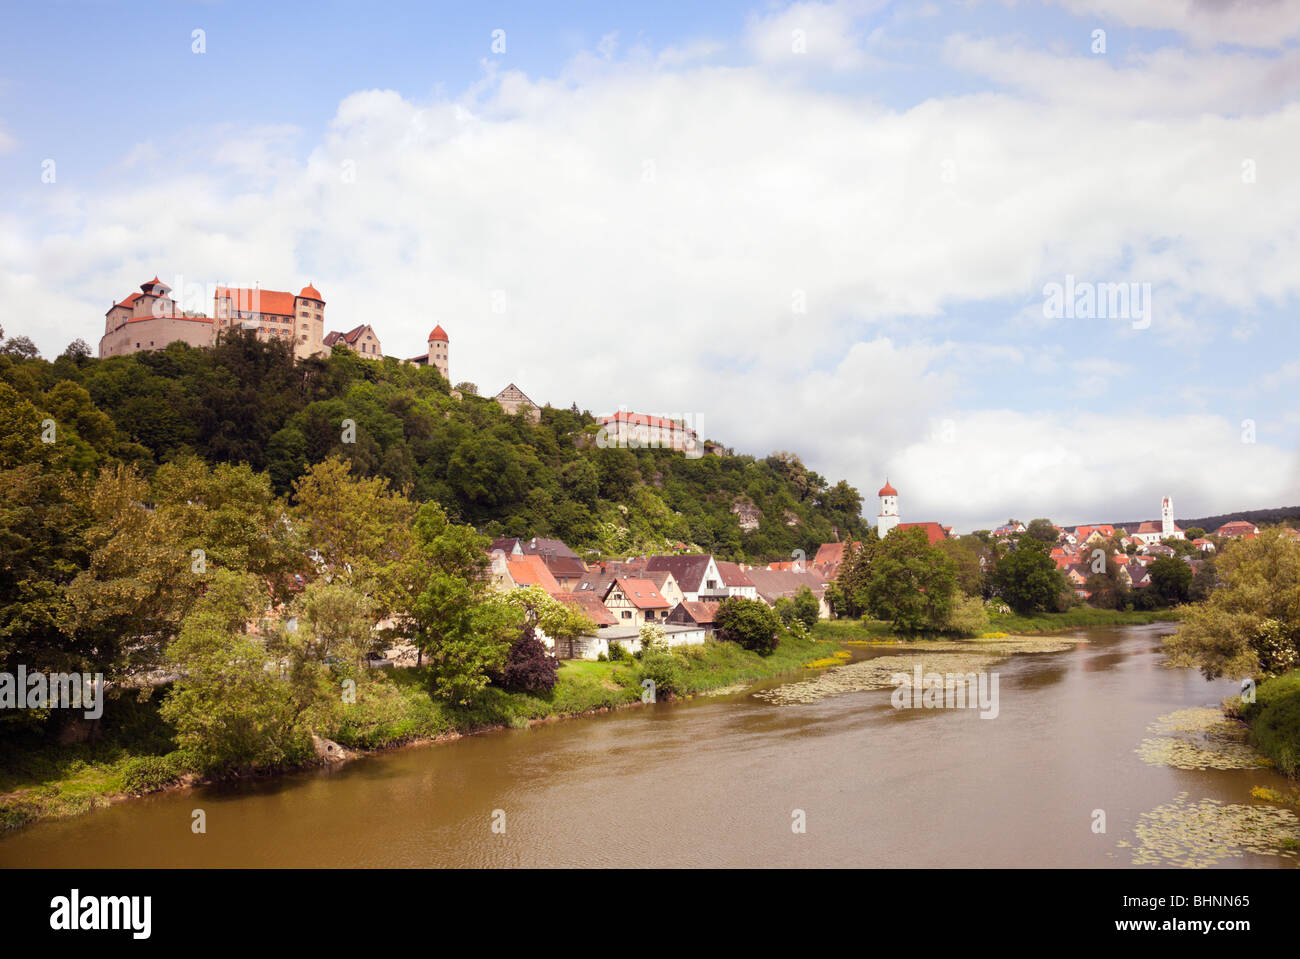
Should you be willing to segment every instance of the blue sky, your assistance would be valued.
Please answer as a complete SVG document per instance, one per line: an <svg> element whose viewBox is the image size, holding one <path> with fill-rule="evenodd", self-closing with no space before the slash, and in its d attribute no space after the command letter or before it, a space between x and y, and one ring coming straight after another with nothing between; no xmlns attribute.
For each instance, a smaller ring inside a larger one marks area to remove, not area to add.
<svg viewBox="0 0 1300 959"><path fill-rule="evenodd" d="M153 275L194 288L191 308L207 309L216 283L322 289L331 330L371 322L389 354L415 355L435 322L452 335L452 375L494 392L513 380L539 402L684 415L721 440L751 454L791 448L826 476L847 478L870 496L889 472L907 519L935 519L964 528L1045 514L1065 523L1157 516L1160 496L1174 494L1179 516L1300 503L1297 329L1300 108L1300 12L1261 3L1225 7L1200 0L1084 0L899 4L853 0L837 3L596 4L30 4L7 12L0 48L0 324L54 355L77 336L96 346L107 307ZM1151 320L1045 317L1046 284L1150 284ZM193 53L192 30L204 30L205 53Z"/></svg>

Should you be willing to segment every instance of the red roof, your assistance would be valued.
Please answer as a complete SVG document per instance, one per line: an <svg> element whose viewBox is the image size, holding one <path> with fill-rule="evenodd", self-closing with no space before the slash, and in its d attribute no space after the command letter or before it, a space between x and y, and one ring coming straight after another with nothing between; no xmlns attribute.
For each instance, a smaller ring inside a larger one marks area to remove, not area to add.
<svg viewBox="0 0 1300 959"><path fill-rule="evenodd" d="M296 298L292 293L264 289L232 288L218 287L215 292L215 299L232 299L232 309L245 312L292 316L295 311L294 302Z"/></svg>
<svg viewBox="0 0 1300 959"><path fill-rule="evenodd" d="M900 523L897 528L901 529L920 528L926 532L930 545L933 545L939 541L947 537L942 526L936 522L927 522L925 523Z"/></svg>
<svg viewBox="0 0 1300 959"><path fill-rule="evenodd" d="M430 333L428 339L430 341L438 340L443 341L448 341L448 335L439 323Z"/></svg>
<svg viewBox="0 0 1300 959"><path fill-rule="evenodd" d="M507 568L511 578L517 586L538 585L548 592L559 592L561 587L540 557L536 555L506 556Z"/></svg>
<svg viewBox="0 0 1300 959"><path fill-rule="evenodd" d="M878 491L878 496L897 496L898 492L887 480L885 485Z"/></svg>
<svg viewBox="0 0 1300 959"><path fill-rule="evenodd" d="M319 301L323 304L323 299L317 289L310 283L300 292L299 297Z"/></svg>
<svg viewBox="0 0 1300 959"><path fill-rule="evenodd" d="M640 609L668 608L672 605L664 599L652 581L647 579L627 578L620 577L615 580L613 585L617 585L632 604Z"/></svg>
<svg viewBox="0 0 1300 959"><path fill-rule="evenodd" d="M614 414L602 417L598 420L603 424L607 424L615 422L626 422L633 426L643 426L665 430L684 431L693 435L694 431L677 422L668 419L646 414L641 414L624 411L620 411Z"/></svg>
<svg viewBox="0 0 1300 959"><path fill-rule="evenodd" d="M579 593L570 593L558 592L552 594L553 598L577 607L595 622L596 627L617 625L618 621L598 597L591 592Z"/></svg>

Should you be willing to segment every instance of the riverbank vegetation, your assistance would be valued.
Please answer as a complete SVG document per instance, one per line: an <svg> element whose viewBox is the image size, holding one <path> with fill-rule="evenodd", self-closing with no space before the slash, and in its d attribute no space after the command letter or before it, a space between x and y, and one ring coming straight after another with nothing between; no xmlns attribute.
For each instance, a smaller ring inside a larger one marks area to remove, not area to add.
<svg viewBox="0 0 1300 959"><path fill-rule="evenodd" d="M433 694L433 667L376 670L359 680L354 701L326 731L345 750L369 751L500 728L524 728L532 723L642 704L645 678L656 678L656 701L702 694L802 671L821 659L826 665L841 663L836 640L785 634L773 652L765 656L725 641L708 641L704 645L664 649L614 662L570 661L560 662L553 686L546 692L513 692L490 685L471 704L451 704ZM180 784L195 784L212 777L194 766L177 743L176 730L159 706L169 700L167 687L160 687L142 702L131 696L108 700L99 735L94 743L53 744L31 730L14 738L0 763L0 831L20 827L34 821L80 814L127 796L139 795ZM247 775L281 772L317 761L309 739L282 753L275 764L244 768Z"/></svg>
<svg viewBox="0 0 1300 959"><path fill-rule="evenodd" d="M1287 531L1276 527L1263 530L1258 537L1234 543L1218 560L1223 584L1204 601L1186 606L1181 627L1165 642L1173 665L1199 668L1208 679L1227 677L1253 681L1255 702L1250 702L1251 691L1246 690L1239 714L1251 725L1251 741L1287 775L1300 776L1300 542Z"/></svg>

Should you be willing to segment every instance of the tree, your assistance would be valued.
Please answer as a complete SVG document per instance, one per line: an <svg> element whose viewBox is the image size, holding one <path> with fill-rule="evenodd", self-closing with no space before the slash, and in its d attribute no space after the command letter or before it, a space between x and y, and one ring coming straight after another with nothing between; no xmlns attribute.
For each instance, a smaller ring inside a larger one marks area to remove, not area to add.
<svg viewBox="0 0 1300 959"><path fill-rule="evenodd" d="M1193 573L1191 567L1184 561L1171 557L1161 557L1150 564L1147 568L1150 579L1150 588L1160 600L1168 606L1189 601Z"/></svg>
<svg viewBox="0 0 1300 959"><path fill-rule="evenodd" d="M859 590L856 601L878 619L887 620L900 632L911 633L940 631L949 623L956 584L955 566L944 552L930 545L925 531L918 528L894 528L879 544L872 557L866 588Z"/></svg>
<svg viewBox="0 0 1300 959"><path fill-rule="evenodd" d="M803 623L809 630L816 625L820 616L820 605L816 597L807 585L800 588L793 601L793 610L795 618Z"/></svg>
<svg viewBox="0 0 1300 959"><path fill-rule="evenodd" d="M1300 544L1278 528L1264 529L1257 538L1236 542L1217 559L1223 585L1210 594L1207 600L1184 607L1181 626L1166 642L1172 664L1199 667L1208 680L1220 677L1262 677L1280 674L1300 665Z"/></svg>
<svg viewBox="0 0 1300 959"><path fill-rule="evenodd" d="M1025 536L1031 537L1046 544L1053 545L1057 542L1059 534L1054 524L1048 518L1035 518L1027 526Z"/></svg>
<svg viewBox="0 0 1300 959"><path fill-rule="evenodd" d="M854 618L860 617L866 610L858 598L865 595L865 590L869 580L872 557L880 542L875 535L869 533L860 546L850 542L846 544L843 557L838 570L836 581L837 615L843 615Z"/></svg>
<svg viewBox="0 0 1300 959"><path fill-rule="evenodd" d="M941 539L935 546L948 556L953 563L958 587L962 592L970 596L980 597L988 595L989 587L987 570L992 554L986 543L973 536Z"/></svg>
<svg viewBox="0 0 1300 959"><path fill-rule="evenodd" d="M1207 531L1198 526L1185 529L1185 535L1188 541L1192 541L1203 538L1207 535Z"/></svg>
<svg viewBox="0 0 1300 959"><path fill-rule="evenodd" d="M217 569L207 592L187 617L177 640L168 650L168 660L179 675L159 713L176 728L176 741L189 766L204 773L220 774L256 767L273 767L305 758L311 751L310 730L303 717L312 700L294 689L278 668L267 669L268 661L274 662L265 647L243 632L243 625L260 612L265 595L254 576Z"/></svg>
<svg viewBox="0 0 1300 959"><path fill-rule="evenodd" d="M995 592L1018 613L1059 610L1063 596L1068 596L1069 586L1044 545L1030 537L1021 537L1017 548L998 560L994 578Z"/></svg>
<svg viewBox="0 0 1300 959"><path fill-rule="evenodd" d="M767 655L776 649L781 623L774 611L760 600L734 596L721 601L715 614L715 625L721 639L734 642L746 649Z"/></svg>

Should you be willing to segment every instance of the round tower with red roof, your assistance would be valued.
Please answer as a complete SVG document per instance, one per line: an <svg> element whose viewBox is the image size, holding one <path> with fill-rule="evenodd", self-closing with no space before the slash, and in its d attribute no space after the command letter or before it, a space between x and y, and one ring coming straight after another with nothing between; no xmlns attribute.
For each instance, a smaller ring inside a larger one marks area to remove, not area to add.
<svg viewBox="0 0 1300 959"><path fill-rule="evenodd" d="M428 339L428 366L436 368L441 375L450 382L449 371L449 337L439 323L430 333Z"/></svg>
<svg viewBox="0 0 1300 959"><path fill-rule="evenodd" d="M900 523L898 504L898 491L891 485L887 478L885 485L877 492L880 499L880 510L877 527L878 537L883 538Z"/></svg>

